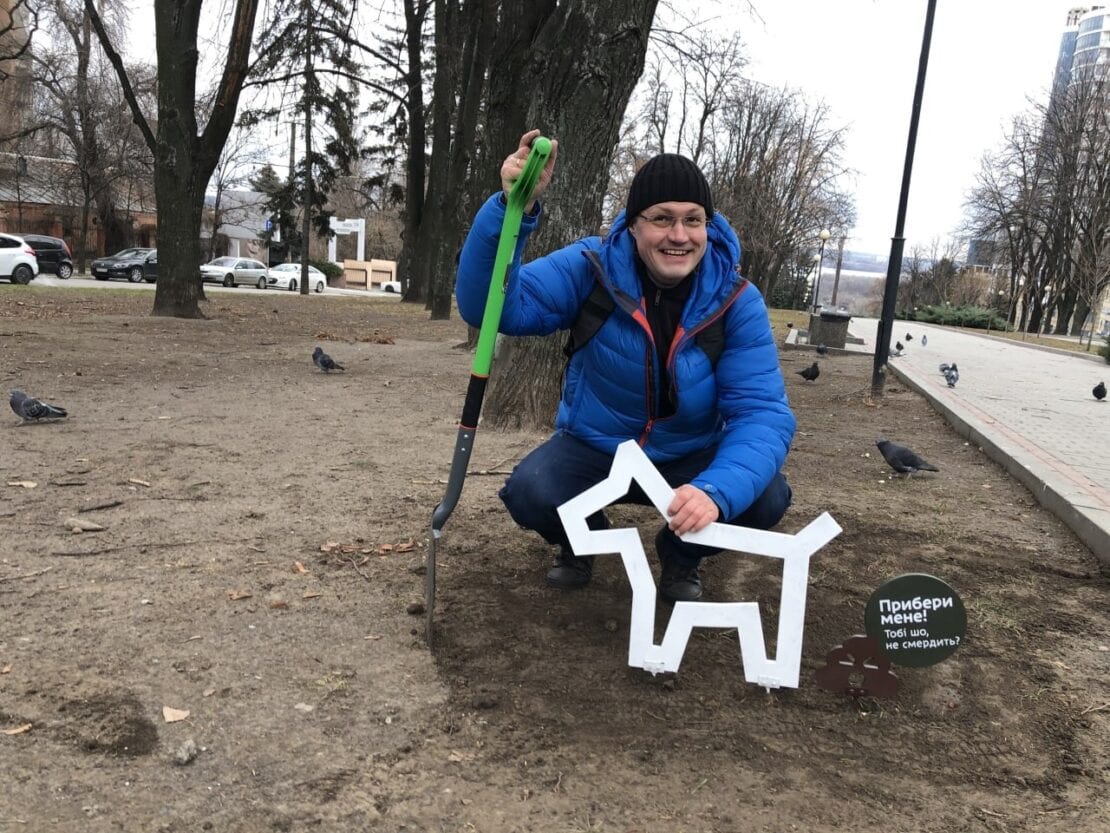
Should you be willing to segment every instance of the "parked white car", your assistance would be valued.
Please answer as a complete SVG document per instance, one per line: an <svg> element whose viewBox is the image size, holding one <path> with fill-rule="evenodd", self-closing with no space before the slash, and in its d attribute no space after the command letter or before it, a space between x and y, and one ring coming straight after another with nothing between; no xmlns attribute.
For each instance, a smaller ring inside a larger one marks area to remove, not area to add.
<svg viewBox="0 0 1110 833"><path fill-rule="evenodd" d="M295 263L284 263L269 268L268 287L273 288L286 289L293 291L298 291L301 272L301 264ZM314 292L322 293L327 285L327 279L323 272L309 264L308 269L310 287Z"/></svg>
<svg viewBox="0 0 1110 833"><path fill-rule="evenodd" d="M33 248L21 237L5 234L0 234L0 278L9 278L13 284L28 284L39 272L38 262Z"/></svg>
<svg viewBox="0 0 1110 833"><path fill-rule="evenodd" d="M226 287L232 287L241 284L253 285L260 289L267 289L268 269L264 264L257 260L227 256L217 258L199 268L203 282L220 282Z"/></svg>

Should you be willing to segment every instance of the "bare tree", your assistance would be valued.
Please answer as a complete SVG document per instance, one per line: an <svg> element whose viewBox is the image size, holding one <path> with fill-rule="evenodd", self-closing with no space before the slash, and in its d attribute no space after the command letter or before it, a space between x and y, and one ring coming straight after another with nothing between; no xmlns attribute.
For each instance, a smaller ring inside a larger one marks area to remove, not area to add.
<svg viewBox="0 0 1110 833"><path fill-rule="evenodd" d="M1110 225L1110 125L1105 104L1108 87L1106 67L1095 67L1089 73L1056 90L1047 104L1035 106L1030 113L1015 120L1000 152L986 157L968 204L972 227L982 236L1005 242L1011 259L1010 314L1020 305L1022 329L1041 331L1052 325L1057 333L1078 333L1106 282L1099 268L1101 253Z"/></svg>
<svg viewBox="0 0 1110 833"><path fill-rule="evenodd" d="M62 157L72 161L79 198L77 268L84 271L93 221L102 230L105 246L132 245L131 207L148 202L151 159L144 142L130 115L117 80L101 54L82 0L53 0L42 4L35 39L36 46L29 57L34 87L31 115L23 124L45 157ZM137 95L147 113L153 111L154 77L152 68L134 64L130 69ZM104 3L105 24L116 34L125 30L126 18L121 4ZM58 200L65 191L59 186L68 177L56 178L50 184Z"/></svg>
<svg viewBox="0 0 1110 833"><path fill-rule="evenodd" d="M265 164L266 149L255 142L251 131L237 126L229 136L220 155L210 181L211 205L206 207L204 225L209 225L210 233L206 257L210 260L216 257L217 235L221 226L225 224L238 224L262 212L266 197L260 194L257 199L244 201L238 199L229 204L224 198L227 193L246 184L253 173Z"/></svg>
<svg viewBox="0 0 1110 833"><path fill-rule="evenodd" d="M700 165L713 147L718 129L714 123L734 92L743 82L743 70L747 63L742 39L738 33L720 36L705 28L657 29L653 34L653 46L644 81L645 91L639 115L644 124L645 144L652 154L670 152L684 154Z"/></svg>
<svg viewBox="0 0 1110 833"><path fill-rule="evenodd" d="M200 263L199 238L205 190L233 124L247 70L259 0L236 0L226 23L227 45L222 55L222 70L209 106L198 98L199 29L204 0L154 0L158 93L158 120L153 124L142 106L132 77L93 0L83 1L101 44L118 77L133 118L154 157L154 177L157 200L160 273L152 314L191 318L201 317L197 276ZM199 124L198 111L208 113L205 125Z"/></svg>
<svg viewBox="0 0 1110 833"><path fill-rule="evenodd" d="M713 187L716 204L738 230L743 248L742 270L769 297L797 296L798 264L809 261L820 229L829 228L844 236L856 220L851 198L839 186L843 132L829 127L829 111L822 105L811 106L799 93L759 85L744 78L744 46L738 34L718 35L707 26L659 31L653 34L653 49L640 93L635 123L629 126L620 177L628 180L637 165L653 154L667 151L683 153L702 165ZM785 278L788 291L775 293L779 278Z"/></svg>
<svg viewBox="0 0 1110 833"><path fill-rule="evenodd" d="M22 118L30 93L30 64L32 36L38 27L38 14L37 5L27 0L13 0L0 6L0 111L8 114L4 124L0 125L0 150L12 149L14 141L26 133Z"/></svg>
<svg viewBox="0 0 1110 833"><path fill-rule="evenodd" d="M822 227L845 232L854 220L852 201L838 186L839 177L846 172L840 161L843 145L843 130L830 127L827 107L811 104L798 94L748 83L733 93L724 111L723 139L716 149L711 179L717 204L739 231L743 248L742 271L769 297L787 264L800 252L811 250Z"/></svg>

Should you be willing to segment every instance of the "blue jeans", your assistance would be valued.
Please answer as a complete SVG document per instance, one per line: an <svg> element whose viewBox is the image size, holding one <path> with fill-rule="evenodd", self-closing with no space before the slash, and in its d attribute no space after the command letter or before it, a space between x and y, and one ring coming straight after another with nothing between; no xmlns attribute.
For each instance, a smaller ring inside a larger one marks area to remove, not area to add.
<svg viewBox="0 0 1110 833"><path fill-rule="evenodd" d="M536 531L548 542L567 552L571 550L556 508L606 478L610 471L612 455L597 450L564 432L558 432L531 452L517 465L499 493L514 521L524 528ZM730 524L760 529L770 529L778 523L792 502L792 491L780 471L760 496L742 514L724 521ZM689 483L712 462L717 448L712 447L687 457L656 466L670 486L675 487ZM659 544L669 558L675 558L685 566L694 566L704 557L721 551L715 548L683 542L665 526ZM634 481L631 490L616 503L651 504L642 490ZM605 529L610 526L603 512L597 512L586 521L591 529Z"/></svg>

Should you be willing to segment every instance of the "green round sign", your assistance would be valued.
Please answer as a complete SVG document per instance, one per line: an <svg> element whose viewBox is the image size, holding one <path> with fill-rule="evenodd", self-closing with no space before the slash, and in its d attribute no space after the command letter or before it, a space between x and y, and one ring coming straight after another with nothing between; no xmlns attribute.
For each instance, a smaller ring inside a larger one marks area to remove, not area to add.
<svg viewBox="0 0 1110 833"><path fill-rule="evenodd" d="M880 651L894 663L905 666L922 667L933 665L949 657L964 641L967 624L966 610L958 594L945 582L933 576L920 573L903 574L887 581L872 594L865 611L865 628L867 635L877 640Z"/></svg>

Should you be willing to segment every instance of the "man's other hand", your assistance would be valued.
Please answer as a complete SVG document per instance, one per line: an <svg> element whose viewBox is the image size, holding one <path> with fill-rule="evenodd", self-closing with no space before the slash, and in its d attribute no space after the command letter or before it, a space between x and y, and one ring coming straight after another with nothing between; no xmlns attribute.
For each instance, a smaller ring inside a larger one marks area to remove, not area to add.
<svg viewBox="0 0 1110 833"><path fill-rule="evenodd" d="M690 484L679 486L675 491L675 498L668 507L669 527L677 535L698 531L719 519L719 507L704 491Z"/></svg>

